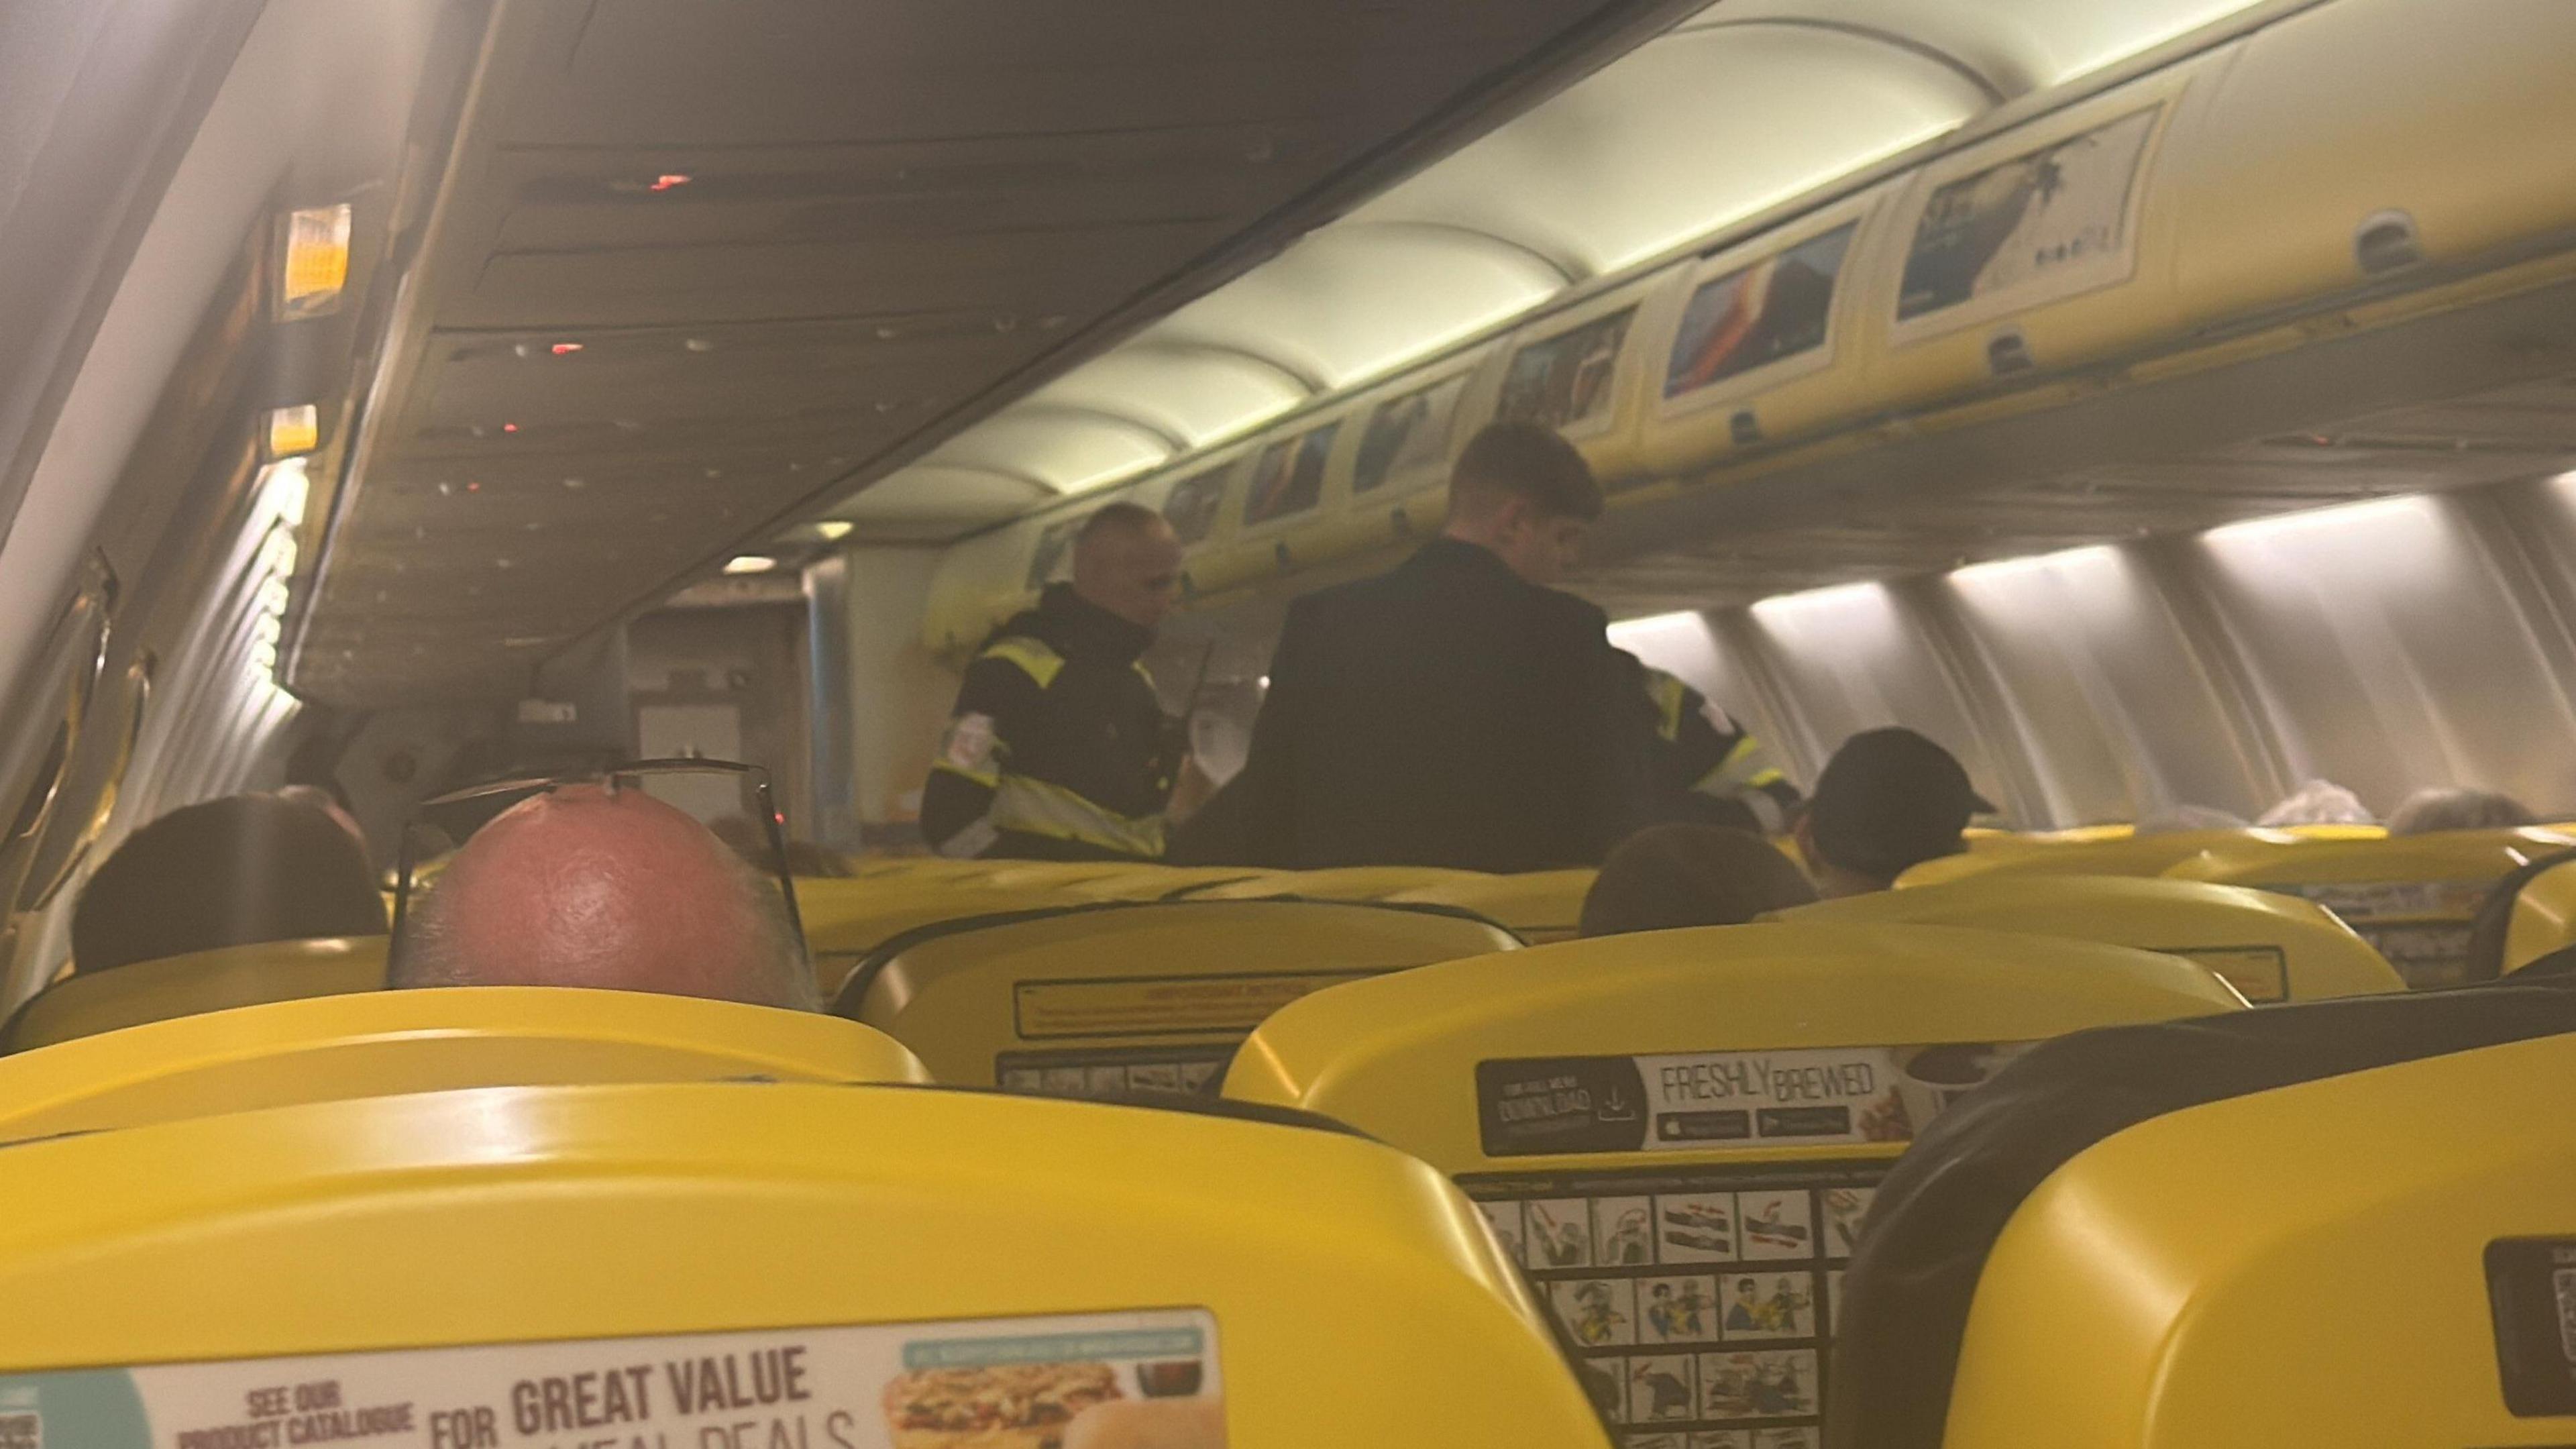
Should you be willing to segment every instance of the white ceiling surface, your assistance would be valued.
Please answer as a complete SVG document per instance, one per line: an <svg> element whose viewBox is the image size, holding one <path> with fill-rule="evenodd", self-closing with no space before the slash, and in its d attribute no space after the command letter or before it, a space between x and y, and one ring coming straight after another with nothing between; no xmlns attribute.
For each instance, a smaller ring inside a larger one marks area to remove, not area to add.
<svg viewBox="0 0 2576 1449"><path fill-rule="evenodd" d="M961 532L1142 474L1180 455L1258 427L1311 397L1365 383L1534 309L1583 282L1641 264L1951 130L2012 99L2074 80L2257 3L2248 0L1725 0L1306 237L1277 257L968 430L832 510L867 531Z"/></svg>

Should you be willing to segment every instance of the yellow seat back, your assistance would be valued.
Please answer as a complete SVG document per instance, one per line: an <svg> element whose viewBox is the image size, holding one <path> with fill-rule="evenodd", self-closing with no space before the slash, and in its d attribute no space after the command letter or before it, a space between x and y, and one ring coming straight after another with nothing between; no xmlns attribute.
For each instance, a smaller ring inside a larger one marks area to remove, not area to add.
<svg viewBox="0 0 2576 1449"><path fill-rule="evenodd" d="M2502 970L2508 974L2554 952L2576 944L2576 860L2546 869L2531 878L2515 896L2506 930Z"/></svg>
<svg viewBox="0 0 2576 1449"><path fill-rule="evenodd" d="M821 1000L830 1001L857 963L880 945L904 933L941 922L1044 906L1076 904L1084 898L1061 891L1038 889L1001 890L980 879L891 875L845 879L798 879L798 905Z"/></svg>
<svg viewBox="0 0 2576 1449"><path fill-rule="evenodd" d="M285 1001L148 1023L0 1058L0 1136L16 1138L109 1128L297 1103L479 1086L728 1079L834 1082L918 1082L929 1078L911 1054L878 1031L820 1014L642 992L532 987L480 987L387 991Z"/></svg>
<svg viewBox="0 0 2576 1449"><path fill-rule="evenodd" d="M1184 867L1140 865L1118 872L1064 885L1060 890L1066 896L1096 900L1156 900L1186 897L1191 892L1213 886L1243 884L1272 874L1252 867Z"/></svg>
<svg viewBox="0 0 2576 1449"><path fill-rule="evenodd" d="M1901 891L1888 891L1831 900L1778 913L1772 918L1793 923L1943 925L2023 932L2128 946L2186 957L2211 968L2254 1004L2403 991L2406 983L2377 952L2331 913L2312 903L2269 892L2197 882L2119 877L1989 875Z"/></svg>
<svg viewBox="0 0 2576 1449"><path fill-rule="evenodd" d="M0 1290L16 1308L0 1331L0 1423L56 1446L339 1444L736 1449L1103 1449L1109 1445L1609 1448L1532 1303L1451 1187L1402 1153L1338 1132L1205 1115L935 1091L795 1084L694 1083L466 1090L302 1105L23 1144L0 1156Z"/></svg>
<svg viewBox="0 0 2576 1449"><path fill-rule="evenodd" d="M1599 872L1588 868L1469 878L1401 891L1384 897L1388 902L1434 904L1466 909L1503 924L1533 944L1573 938L1578 932L1583 902Z"/></svg>
<svg viewBox="0 0 2576 1449"><path fill-rule="evenodd" d="M16 1052L150 1022L256 1004L381 990L384 984L388 938L355 937L274 942L225 948L77 974L50 985L21 1005L0 1030L0 1051Z"/></svg>
<svg viewBox="0 0 2576 1449"><path fill-rule="evenodd" d="M1200 1091L1220 1075L1243 1036L1279 1006L1326 986L1421 965L1508 949L1517 943L1502 927L1461 914L1338 902L1247 901L1237 902L1105 903L932 927L881 947L845 985L833 1010L880 1028L918 1053L940 1082L1073 1096Z"/></svg>
<svg viewBox="0 0 2576 1449"><path fill-rule="evenodd" d="M2576 1279L2576 1037L2558 1036L2357 1072L2175 1112L2105 1138L2058 1169L2013 1214L1979 1278L1950 1403L1946 1449L2269 1449L2288 1444L2563 1445L2576 1415Z"/></svg>
<svg viewBox="0 0 2576 1449"><path fill-rule="evenodd" d="M1332 1115L1458 1176L1559 1315L1596 1399L1638 1444L1643 1431L1721 1443L1760 1424L1814 1442L1843 1269L1880 1175L1924 1122L2022 1043L2083 1027L2238 1010L2243 1002L2208 970L2181 959L2096 944L1946 928L1768 924L1644 933L1569 942L1336 987L1281 1009L1251 1035L1226 1079L1227 1096Z"/></svg>
<svg viewBox="0 0 2576 1449"><path fill-rule="evenodd" d="M1208 900L1244 900L1294 897L1311 900L1344 901L1380 901L1400 893L1441 886L1471 884L1492 878L1480 872L1421 866L1356 866L1268 873L1253 879L1190 888L1181 893L1182 898Z"/></svg>
<svg viewBox="0 0 2576 1449"><path fill-rule="evenodd" d="M2442 832L2377 840L2255 839L2201 853L2170 868L2170 877L2252 887L2298 896L2332 910L2379 950L2413 987L2459 985L2469 976L2471 922L2490 891L2503 876L2541 856L2576 847L2576 837L2535 829Z"/></svg>

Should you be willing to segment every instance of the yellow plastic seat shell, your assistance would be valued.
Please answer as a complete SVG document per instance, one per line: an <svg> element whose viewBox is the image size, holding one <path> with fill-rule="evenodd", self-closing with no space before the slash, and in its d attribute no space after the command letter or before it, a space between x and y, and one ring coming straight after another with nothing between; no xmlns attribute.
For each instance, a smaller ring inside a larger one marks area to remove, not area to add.
<svg viewBox="0 0 2576 1449"><path fill-rule="evenodd" d="M1322 991L1276 1011L1243 1045L1224 1084L1226 1097L1320 1112L1414 1153L1453 1174L1499 1170L1539 1172L1600 1161L1582 1155L1487 1158L1479 1136L1476 1066L1494 1059L1969 1042L2019 1043L2112 1023L2164 1020L2242 1008L2245 1002L2213 972L2180 958L2085 942L1944 927L1756 924L1592 938L1432 966ZM1893 1145L1774 1148L1781 1158L1892 1157ZM1656 1152L1655 1163L1738 1160L1744 1149L1732 1143Z"/></svg>
<svg viewBox="0 0 2576 1449"><path fill-rule="evenodd" d="M218 949L77 974L49 986L21 1006L0 1034L0 1050L16 1052L155 1021L270 1002L376 991L383 987L388 941L386 937L352 937L276 942Z"/></svg>
<svg viewBox="0 0 2576 1449"><path fill-rule="evenodd" d="M643 992L533 987L461 987L357 994L277 1002L149 1023L0 1058L0 1137L24 1138L311 1102L468 1087L757 1078L808 1082L925 1082L929 1074L909 1052L878 1031L821 1014Z"/></svg>
<svg viewBox="0 0 2576 1449"><path fill-rule="evenodd" d="M1971 840L1969 851L1920 863L1897 878L1898 888L1909 889L1990 873L2156 876L2206 853L2296 845L2307 841L2384 840L2385 830L2375 825L2325 825L2293 827L2171 831L2140 835L2125 826Z"/></svg>
<svg viewBox="0 0 2576 1449"><path fill-rule="evenodd" d="M1495 879L1481 872L1422 866L1355 866L1296 871L1273 872L1253 879L1189 889L1184 894L1191 900L1251 900L1293 896L1308 900L1381 901L1398 894L1436 887L1471 885Z"/></svg>
<svg viewBox="0 0 2576 1449"><path fill-rule="evenodd" d="M881 944L904 932L945 921L1079 902L1084 898L1053 889L997 889L980 880L888 876L837 880L798 880L799 906L820 998L828 1004L856 963Z"/></svg>
<svg viewBox="0 0 2576 1449"><path fill-rule="evenodd" d="M2537 828L2453 831L2377 839L2320 839L2275 836L2262 832L2196 853L2167 869L2171 878L2265 887L2373 886L2383 884L2458 884L2464 889L2439 893L2422 910L2400 909L2402 915L2451 916L2472 913L2482 897L2475 884L2493 880L2541 856L2576 847L2576 836Z"/></svg>
<svg viewBox="0 0 2576 1449"><path fill-rule="evenodd" d="M1179 1113L935 1091L725 1083L493 1089L320 1103L25 1144L0 1155L0 1290L17 1309L0 1328L0 1369L6 1372L512 1343L542 1354L585 1340L746 1330L745 1347L797 1343L835 1326L1154 1310L1204 1310L1213 1320L1228 1445L1407 1449L1430 1444L1606 1449L1607 1440L1522 1287L1469 1206L1427 1166L1350 1135ZM769 1423L801 1420L808 1449L831 1445L827 1416L844 1412L860 1427L842 1442L884 1442L881 1385L836 1383L817 1367L816 1399L791 1409L673 1417L659 1398L653 1429L695 1449L705 1423L762 1421L740 1444L772 1445ZM626 1364L637 1349L597 1343L596 1368ZM241 1413L237 1394L207 1413Z"/></svg>
<svg viewBox="0 0 2576 1449"><path fill-rule="evenodd" d="M2016 1211L1987 1261L1967 1326L1944 1441L1948 1449L2258 1449L2294 1444L2564 1445L2568 1419L2513 1417L2500 1394L2496 1333L2482 1260L2492 1242L2576 1235L2576 1038L2562 1035L2355 1073L2176 1112L2109 1137L2062 1166Z"/></svg>
<svg viewBox="0 0 2576 1449"><path fill-rule="evenodd" d="M2576 860L2544 870L2527 881L2515 899L2508 922L2502 969L2508 974L2556 951L2576 944Z"/></svg>
<svg viewBox="0 0 2576 1449"><path fill-rule="evenodd" d="M1444 905L1473 911L1502 924L1533 943L1571 938L1579 929L1582 905L1599 872L1588 868L1469 878L1399 891L1383 898L1388 902Z"/></svg>
<svg viewBox="0 0 2576 1449"><path fill-rule="evenodd" d="M1775 919L1790 923L1943 925L2025 932L2119 945L2183 956L2210 967L2255 1004L2404 991L2406 982L2369 944L2330 912L2307 901L2251 889L2172 880L2118 876L1972 876L1944 884L1840 898L1777 913Z"/></svg>
<svg viewBox="0 0 2576 1449"><path fill-rule="evenodd" d="M1279 1004L1343 981L1510 949L1518 944L1502 927L1472 917L1348 902L1258 901L1117 904L973 926L899 948L862 987L853 980L835 1009L884 1031L919 1054L939 1082L950 1085L1003 1085L1001 1058L1010 1053L1081 1054L1147 1049L1220 1056Z"/></svg>

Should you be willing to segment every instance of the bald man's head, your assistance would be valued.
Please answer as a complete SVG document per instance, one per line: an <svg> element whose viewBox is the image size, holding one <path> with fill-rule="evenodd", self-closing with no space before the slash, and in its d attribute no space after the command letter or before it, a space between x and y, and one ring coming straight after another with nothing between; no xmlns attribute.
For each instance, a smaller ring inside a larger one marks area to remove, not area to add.
<svg viewBox="0 0 2576 1449"><path fill-rule="evenodd" d="M566 785L521 802L479 829L407 915L389 975L392 986L537 985L641 990L800 1009L816 1006L811 975L776 888L690 816L637 790Z"/></svg>
<svg viewBox="0 0 2576 1449"><path fill-rule="evenodd" d="M1177 602L1183 551L1170 524L1160 514L1129 502L1107 504L1087 519L1074 544L1073 590L1087 601L1127 621L1149 629L1158 626Z"/></svg>

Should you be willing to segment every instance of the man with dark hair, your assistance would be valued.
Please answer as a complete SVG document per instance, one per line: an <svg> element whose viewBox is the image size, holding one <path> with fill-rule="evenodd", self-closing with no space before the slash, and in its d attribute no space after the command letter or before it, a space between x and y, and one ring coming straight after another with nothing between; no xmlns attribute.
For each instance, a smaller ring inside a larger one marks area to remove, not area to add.
<svg viewBox="0 0 2576 1449"><path fill-rule="evenodd" d="M1647 713L1597 608L1551 587L1574 566L1583 535L1604 504L1585 459L1549 429L1512 421L1487 427L1468 444L1454 469L1444 532L1392 572L1301 597L1290 606L1240 787L1248 864L1301 868L1356 864L1414 864L1507 872L1595 864L1645 816Z"/></svg>
<svg viewBox="0 0 2576 1449"><path fill-rule="evenodd" d="M1164 853L1164 813L1180 768L1184 745L1177 722L1166 716L1140 658L1177 599L1182 550L1169 524L1151 510L1123 501L1104 506L1086 520L1073 545L1072 582L1048 586L1036 607L1011 619L985 644L969 667L923 795L922 827L931 844L944 855L1068 860L1158 859Z"/></svg>
<svg viewBox="0 0 2576 1449"><path fill-rule="evenodd" d="M1853 735L1827 762L1795 835L1825 898L1834 898L1885 890L1910 867L1964 850L1963 832L1973 815L1995 809L1976 793L1962 764L1943 747L1913 730L1890 726Z"/></svg>
<svg viewBox="0 0 2576 1449"><path fill-rule="evenodd" d="M387 911L362 845L319 808L277 796L250 794L213 800L171 811L132 833L87 880L76 903L72 927L74 970L86 974L130 963L235 946L317 938L384 935Z"/></svg>

